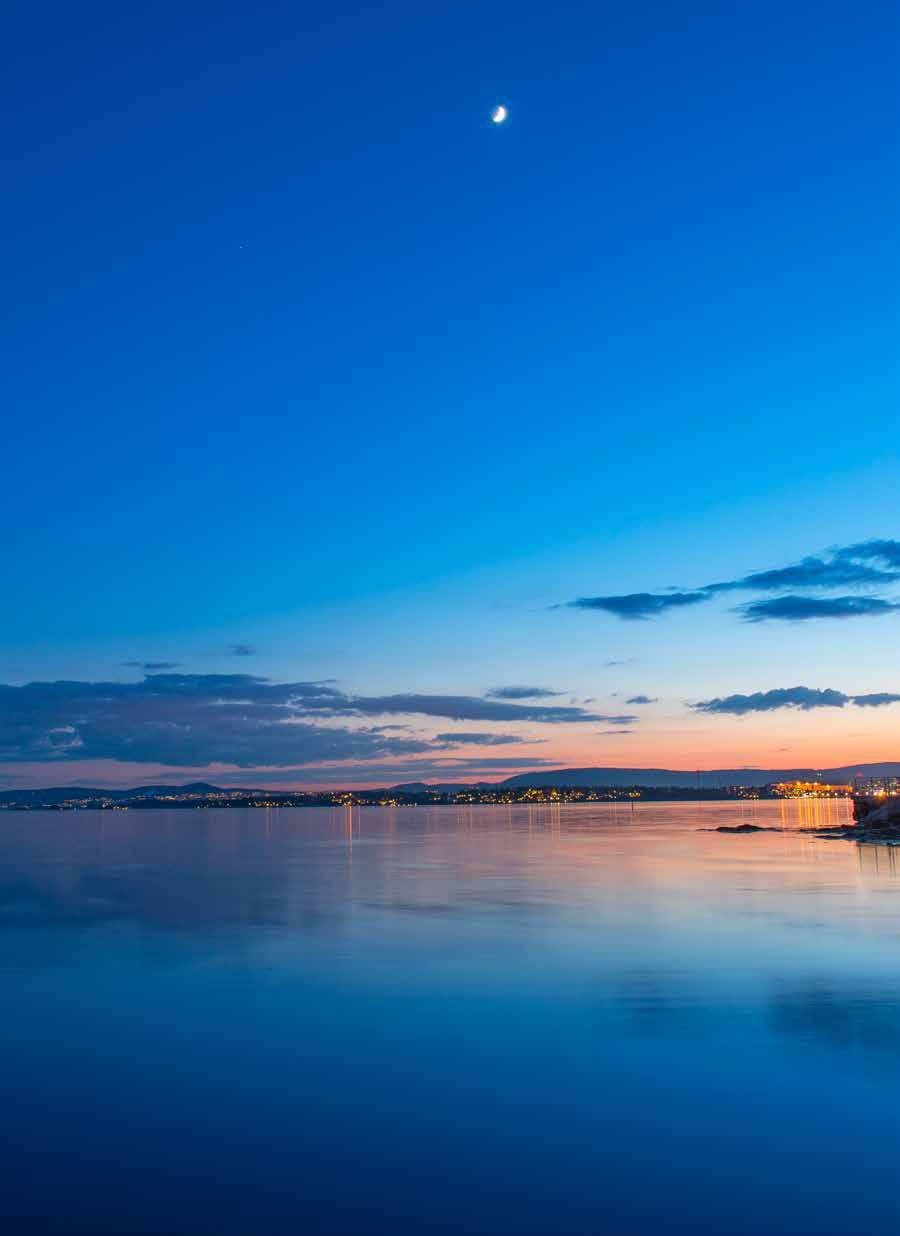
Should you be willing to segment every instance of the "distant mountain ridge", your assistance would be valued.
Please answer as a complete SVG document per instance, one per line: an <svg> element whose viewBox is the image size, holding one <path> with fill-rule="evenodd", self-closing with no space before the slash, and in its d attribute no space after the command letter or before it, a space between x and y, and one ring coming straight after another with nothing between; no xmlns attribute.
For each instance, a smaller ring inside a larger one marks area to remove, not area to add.
<svg viewBox="0 0 900 1236"><path fill-rule="evenodd" d="M468 788L541 788L566 787L575 788L643 786L664 789L684 788L717 789L730 785L763 786L774 782L793 780L821 780L828 783L851 784L855 777L900 777L900 761L849 765L829 768L814 768L682 770L614 767L570 768L520 773L499 782L476 782L404 783L384 788L407 793L446 792ZM0 803L57 805L69 801L84 801L97 799L120 800L169 795L258 794L259 790L231 787L219 787L203 781L181 785L149 785L120 789L75 786L0 791ZM311 793L306 788L295 791L268 791L269 795Z"/></svg>
<svg viewBox="0 0 900 1236"><path fill-rule="evenodd" d="M499 784L512 788L565 786L575 788L602 786L617 787L635 785L655 786L659 788L690 787L713 789L730 785L763 786L774 782L796 780L819 780L829 783L852 783L855 777L900 776L900 762L885 762L826 768L790 768L770 769L748 768L704 770L677 770L650 768L624 768L612 767L564 769L515 774Z"/></svg>

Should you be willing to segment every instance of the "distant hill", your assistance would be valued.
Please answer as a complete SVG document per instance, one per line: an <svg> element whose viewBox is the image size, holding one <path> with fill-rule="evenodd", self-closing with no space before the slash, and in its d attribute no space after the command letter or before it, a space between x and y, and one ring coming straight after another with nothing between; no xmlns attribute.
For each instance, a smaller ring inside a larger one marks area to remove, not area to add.
<svg viewBox="0 0 900 1236"><path fill-rule="evenodd" d="M704 770L676 770L649 768L625 768L609 767L564 769L516 774L503 781L501 785L513 788L566 786L576 788L603 786L615 787L639 785L667 788L680 787L717 788L730 785L762 786L774 782L792 780L820 780L832 783L851 783L855 777L900 776L900 762L860 764L832 768L792 768L770 769L748 768Z"/></svg>
<svg viewBox="0 0 900 1236"><path fill-rule="evenodd" d="M0 791L0 803L14 802L24 804L32 803L57 804L65 801L103 799L117 800L177 793L198 795L225 792L218 787L201 782L178 786L168 785L149 785L126 789L115 789L91 787L55 787L43 789L24 789Z"/></svg>
<svg viewBox="0 0 900 1236"><path fill-rule="evenodd" d="M91 799L99 797L117 798L123 795L118 792L101 790L83 787L55 787L44 789L19 789L0 792L0 803L14 802L23 804L34 803L52 804L70 800Z"/></svg>

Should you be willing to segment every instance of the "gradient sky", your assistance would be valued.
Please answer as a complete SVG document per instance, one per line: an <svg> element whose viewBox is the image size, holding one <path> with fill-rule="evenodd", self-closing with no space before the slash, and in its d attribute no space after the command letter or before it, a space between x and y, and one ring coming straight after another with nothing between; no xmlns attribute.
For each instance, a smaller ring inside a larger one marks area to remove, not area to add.
<svg viewBox="0 0 900 1236"><path fill-rule="evenodd" d="M7 18L0 85L10 124L4 134L5 429L2 504L5 596L0 623L0 776L3 784L127 783L214 774L222 783L325 784L499 775L547 764L693 767L821 765L900 758L900 703L859 697L900 693L898 508L897 15L893 3L763 3L738 9L726 4L354 6L156 4L152 11L36 4ZM748 576L813 557L806 575L748 585ZM762 694L801 687L838 696ZM510 120L493 126L489 112L502 101ZM693 596L673 606L669 587Z"/></svg>

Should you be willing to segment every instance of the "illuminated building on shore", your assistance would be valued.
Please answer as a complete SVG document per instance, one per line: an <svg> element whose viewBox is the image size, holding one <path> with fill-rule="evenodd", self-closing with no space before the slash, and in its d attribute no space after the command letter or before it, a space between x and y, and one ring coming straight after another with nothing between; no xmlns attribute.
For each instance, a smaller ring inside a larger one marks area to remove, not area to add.
<svg viewBox="0 0 900 1236"><path fill-rule="evenodd" d="M856 795L867 797L884 797L900 795L900 777L889 776L887 777L874 777L864 778L858 777L854 780L853 791Z"/></svg>
<svg viewBox="0 0 900 1236"><path fill-rule="evenodd" d="M845 798L850 796L853 791L849 784L827 784L818 782L798 781L775 782L765 788L773 797L784 798Z"/></svg>

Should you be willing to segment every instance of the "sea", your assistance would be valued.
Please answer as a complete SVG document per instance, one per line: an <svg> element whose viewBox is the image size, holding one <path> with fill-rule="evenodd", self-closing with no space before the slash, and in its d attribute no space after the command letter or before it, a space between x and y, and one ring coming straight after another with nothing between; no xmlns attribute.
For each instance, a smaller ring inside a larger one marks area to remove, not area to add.
<svg viewBox="0 0 900 1236"><path fill-rule="evenodd" d="M267 1236L329 1234L764 1234L867 1236L900 1232L900 872L895 851L821 835L816 829L850 820L844 800L716 803L0 813L0 1225L7 1236ZM745 822L770 831L718 833Z"/></svg>

